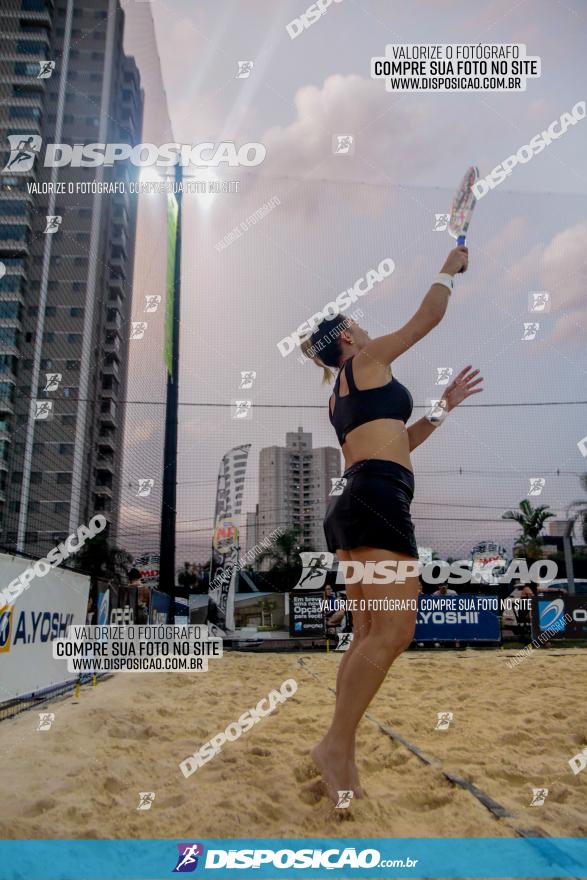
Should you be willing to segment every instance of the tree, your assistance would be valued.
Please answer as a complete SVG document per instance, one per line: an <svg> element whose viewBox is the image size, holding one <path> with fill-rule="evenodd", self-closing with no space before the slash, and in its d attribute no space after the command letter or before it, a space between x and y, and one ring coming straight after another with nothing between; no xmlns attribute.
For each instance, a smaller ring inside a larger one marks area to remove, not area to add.
<svg viewBox="0 0 587 880"><path fill-rule="evenodd" d="M298 526L293 526L283 531L274 541L273 546L261 552L256 558L255 565L260 567L262 563L267 560L273 563L273 569L277 571L286 571L295 568L298 563L298 555L301 549L300 544L300 530Z"/></svg>
<svg viewBox="0 0 587 880"><path fill-rule="evenodd" d="M132 565L133 558L126 550L112 545L108 536L103 533L99 533L88 540L84 544L71 558L71 567L90 575L93 584L99 578L110 580L117 586L125 586L127 582L127 571Z"/></svg>
<svg viewBox="0 0 587 880"><path fill-rule="evenodd" d="M548 506L541 506L535 507L525 498L519 504L519 510L508 510L502 515L503 519L516 521L521 527L521 533L514 542L514 550L519 551L519 555L525 555L529 557L540 557L540 548L538 540L547 519L552 518L556 515L549 510Z"/></svg>
<svg viewBox="0 0 587 880"><path fill-rule="evenodd" d="M587 498L571 502L567 510L567 515L575 521L575 522L580 521L583 541L587 544ZM587 493L587 473L582 473L579 478L582 489Z"/></svg>

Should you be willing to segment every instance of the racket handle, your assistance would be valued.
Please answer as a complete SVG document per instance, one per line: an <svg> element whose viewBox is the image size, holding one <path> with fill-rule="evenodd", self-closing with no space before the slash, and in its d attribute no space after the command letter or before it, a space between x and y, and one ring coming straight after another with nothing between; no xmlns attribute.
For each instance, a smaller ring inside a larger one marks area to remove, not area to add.
<svg viewBox="0 0 587 880"><path fill-rule="evenodd" d="M464 235L459 235L457 239L457 246L464 246L466 243L466 236ZM459 274L463 272L464 271L462 268L460 271L459 269Z"/></svg>

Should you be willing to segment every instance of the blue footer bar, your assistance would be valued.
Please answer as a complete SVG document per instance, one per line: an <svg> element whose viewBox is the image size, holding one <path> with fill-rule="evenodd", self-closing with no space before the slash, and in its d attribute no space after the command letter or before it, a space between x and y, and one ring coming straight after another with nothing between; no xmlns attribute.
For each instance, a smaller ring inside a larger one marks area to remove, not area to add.
<svg viewBox="0 0 587 880"><path fill-rule="evenodd" d="M304 839L251 839L15 841L0 841L0 860L2 880L160 880L185 875L231 880L235 878L284 878L356 878L558 878L587 878L587 840L583 838L456 838L428 839L424 838Z"/></svg>

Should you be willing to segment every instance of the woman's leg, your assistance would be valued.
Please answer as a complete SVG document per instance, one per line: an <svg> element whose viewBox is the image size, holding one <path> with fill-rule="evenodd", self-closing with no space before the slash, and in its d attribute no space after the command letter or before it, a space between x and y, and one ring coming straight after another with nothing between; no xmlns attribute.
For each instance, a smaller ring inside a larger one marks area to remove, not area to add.
<svg viewBox="0 0 587 880"><path fill-rule="evenodd" d="M333 720L327 734L313 751L313 757L320 769L330 795L334 799L338 790L351 789L356 777L354 771L354 742L357 725L369 704L381 685L392 663L411 643L415 626L416 608L402 611L371 610L369 627L365 636L359 638L339 674L337 685L337 697ZM366 601L383 599L418 600L419 580L417 576L406 578L405 583L375 584L361 584L361 595ZM407 556L382 549L359 548L351 551L353 560L367 562L412 560Z"/></svg>

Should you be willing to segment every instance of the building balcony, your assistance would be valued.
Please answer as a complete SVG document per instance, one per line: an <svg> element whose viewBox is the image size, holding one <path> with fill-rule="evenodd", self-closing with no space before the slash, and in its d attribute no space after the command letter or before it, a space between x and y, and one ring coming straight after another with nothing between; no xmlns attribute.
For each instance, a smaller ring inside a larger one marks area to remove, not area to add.
<svg viewBox="0 0 587 880"><path fill-rule="evenodd" d="M107 353L118 354L120 353L121 343L120 335L118 331L114 331L110 330L105 340L104 345L104 351Z"/></svg>
<svg viewBox="0 0 587 880"><path fill-rule="evenodd" d="M109 433L104 435L100 434L98 438L98 454L109 454L113 452L116 448L115 437L114 433Z"/></svg>
<svg viewBox="0 0 587 880"><path fill-rule="evenodd" d="M116 405L112 399L102 400L99 417L101 422L115 427L117 424Z"/></svg>
<svg viewBox="0 0 587 880"><path fill-rule="evenodd" d="M100 485L96 484L94 490L94 494L96 498L105 498L111 501L113 496L112 487L108 485Z"/></svg>
<svg viewBox="0 0 587 880"><path fill-rule="evenodd" d="M117 360L111 360L113 361L106 362L103 367L103 375L113 376L119 379L120 375L120 369L119 364Z"/></svg>

